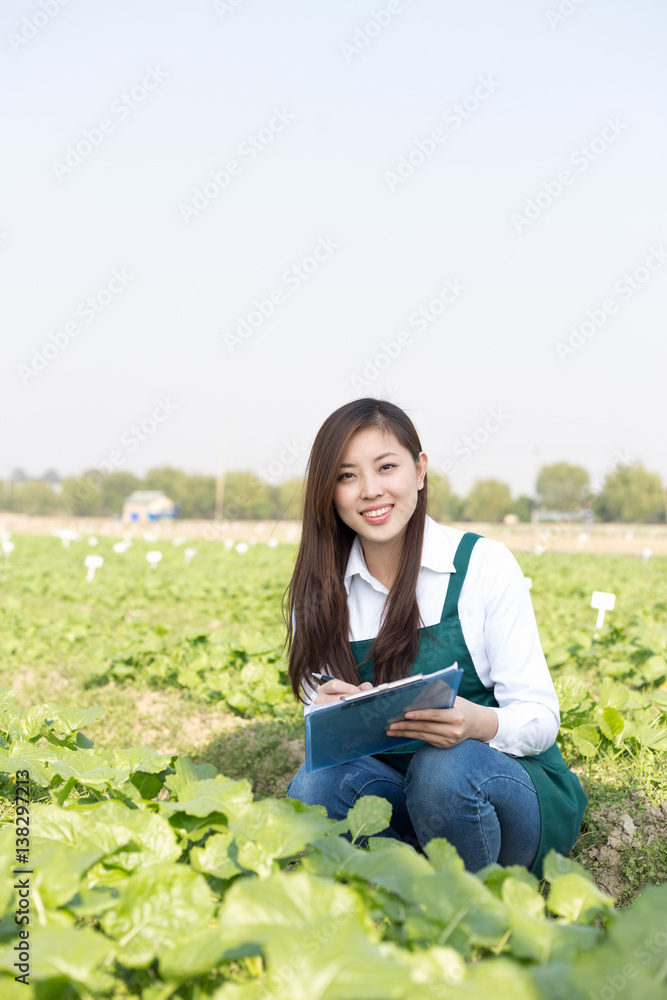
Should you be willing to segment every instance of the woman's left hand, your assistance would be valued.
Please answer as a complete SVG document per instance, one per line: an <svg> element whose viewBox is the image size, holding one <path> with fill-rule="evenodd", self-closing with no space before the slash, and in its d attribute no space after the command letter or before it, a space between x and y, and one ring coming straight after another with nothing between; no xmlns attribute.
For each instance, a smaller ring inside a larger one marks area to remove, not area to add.
<svg viewBox="0 0 667 1000"><path fill-rule="evenodd" d="M447 748L469 739L475 739L487 743L495 736L498 726L498 715L491 709L457 696L453 707L449 709L425 709L407 713L404 721L393 723L386 728L387 735L421 740L440 748Z"/></svg>

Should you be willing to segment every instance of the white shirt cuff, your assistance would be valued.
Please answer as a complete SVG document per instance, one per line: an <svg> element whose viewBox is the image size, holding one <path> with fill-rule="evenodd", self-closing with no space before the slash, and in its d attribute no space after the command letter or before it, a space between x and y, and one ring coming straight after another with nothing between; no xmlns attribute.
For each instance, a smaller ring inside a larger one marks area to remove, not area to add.
<svg viewBox="0 0 667 1000"><path fill-rule="evenodd" d="M542 705L533 703L523 703L500 708L492 707L498 717L498 730L489 745L502 752L518 757L535 755L548 749L555 742L560 724L549 709Z"/></svg>

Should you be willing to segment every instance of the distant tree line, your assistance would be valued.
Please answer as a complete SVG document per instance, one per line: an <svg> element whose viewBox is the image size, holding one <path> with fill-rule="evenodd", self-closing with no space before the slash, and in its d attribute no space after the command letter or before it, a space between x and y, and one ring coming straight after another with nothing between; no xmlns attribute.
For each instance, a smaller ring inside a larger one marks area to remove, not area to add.
<svg viewBox="0 0 667 1000"><path fill-rule="evenodd" d="M434 471L428 472L429 512L438 521L500 522L509 514L528 522L537 514L542 519L583 520L642 523L665 522L665 489L658 474L647 471L640 463L620 463L601 482L592 484L586 470L579 466L561 462L542 467L537 477L535 498L523 495L513 499L508 485L496 479L478 479L465 497L456 497L446 476ZM31 479L19 469L5 482L1 505L4 510L32 514L60 514L120 517L124 499L135 490L161 490L178 505L178 517L185 519L211 519L215 514L216 480L213 476L190 474L168 466L150 470L143 479L125 471L104 475L96 469L61 481L52 469L39 480ZM224 489L223 518L230 520L299 520L304 482L300 476L272 486L250 471L233 471L226 474Z"/></svg>

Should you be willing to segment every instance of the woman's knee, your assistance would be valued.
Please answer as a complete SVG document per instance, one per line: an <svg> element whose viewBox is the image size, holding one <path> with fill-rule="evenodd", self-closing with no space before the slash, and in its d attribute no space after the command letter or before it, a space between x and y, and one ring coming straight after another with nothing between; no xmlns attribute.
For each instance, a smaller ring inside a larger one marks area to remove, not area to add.
<svg viewBox="0 0 667 1000"><path fill-rule="evenodd" d="M418 794L420 797L445 796L460 794L469 794L474 786L471 780L473 772L471 747L465 746L473 741L465 741L450 748L438 748L427 744L419 749L414 755L407 773L406 792L409 800Z"/></svg>
<svg viewBox="0 0 667 1000"><path fill-rule="evenodd" d="M296 799L307 804L323 804L324 783L321 778L321 772L314 772L310 773L306 771L305 764L302 764L299 769L287 785L286 793L286 797Z"/></svg>
<svg viewBox="0 0 667 1000"><path fill-rule="evenodd" d="M370 794L385 798L396 808L405 803L403 776L385 764L369 757L309 773L303 764L288 785L286 795L310 805L324 805L330 818L342 819L361 797Z"/></svg>

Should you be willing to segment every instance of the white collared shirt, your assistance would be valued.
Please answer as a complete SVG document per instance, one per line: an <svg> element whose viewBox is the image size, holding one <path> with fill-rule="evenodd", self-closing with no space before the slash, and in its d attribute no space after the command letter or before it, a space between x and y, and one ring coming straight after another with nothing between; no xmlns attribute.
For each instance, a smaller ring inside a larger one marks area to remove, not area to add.
<svg viewBox="0 0 667 1000"><path fill-rule="evenodd" d="M464 637L480 680L485 687L492 687L497 702L498 730L489 745L513 756L526 756L542 752L554 743L560 724L559 703L541 646L532 603L523 573L512 553L499 541L481 538L474 547L459 598L458 607ZM416 593L422 624L428 628L440 621L450 576L454 572L453 557L464 531L439 524L427 516ZM357 535L351 549L344 577L350 620L350 642L377 637L388 589L368 572L360 539ZM304 685L305 712L312 710L313 689Z"/></svg>

